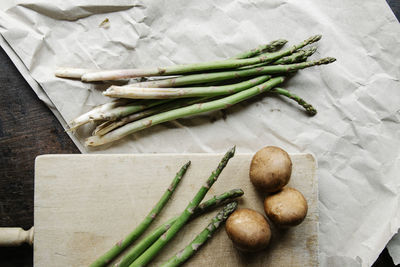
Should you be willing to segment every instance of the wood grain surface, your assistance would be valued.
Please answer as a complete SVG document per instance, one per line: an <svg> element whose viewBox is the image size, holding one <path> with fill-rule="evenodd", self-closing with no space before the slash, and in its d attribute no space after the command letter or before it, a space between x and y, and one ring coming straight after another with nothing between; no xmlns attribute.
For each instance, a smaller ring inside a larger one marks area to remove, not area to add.
<svg viewBox="0 0 400 267"><path fill-rule="evenodd" d="M27 231L33 224L34 164L34 160L37 155L52 153L80 153L75 146L51 111L38 99L36 95L20 74L3 50L0 47L0 177L0 227L22 227ZM25 245L21 247L0 248L0 267L33 266L33 251L31 246Z"/></svg>
<svg viewBox="0 0 400 267"><path fill-rule="evenodd" d="M4 51L0 47L0 168L0 227L18 226L28 230L33 224L33 171L34 160L37 155L51 153L80 153L49 109L40 101L15 67ZM0 248L0 266L4 267L27 266L33 266L33 252L30 245L16 248ZM373 266L378 267L389 267L394 265L386 248ZM400 0L386 0L399 21L400 18Z"/></svg>
<svg viewBox="0 0 400 267"><path fill-rule="evenodd" d="M39 157L36 161L35 173L34 248L34 265L38 267L55 266L59 267L76 266L87 266L125 236L144 218L168 187L175 174L184 163L191 159L192 163L173 196L151 227L154 228L182 211L218 164L223 154L147 154L115 155L51 155ZM315 159L309 154L295 154L290 156L294 165L289 185L303 193L308 203L308 211L306 219L298 226L287 230L279 230L272 226L272 238L268 249L260 253L241 253L235 249L223 229L219 229L207 243L188 262L187 266L236 267L286 266L290 267L318 266L318 184L315 174ZM239 201L239 207L254 209L264 215L263 202L265 195L256 191L249 179L249 168L252 154L237 154L229 162L217 181L211 188L205 199L235 188L241 188L245 194ZM186 225L149 266L158 266L189 243L208 223L218 209L194 219Z"/></svg>

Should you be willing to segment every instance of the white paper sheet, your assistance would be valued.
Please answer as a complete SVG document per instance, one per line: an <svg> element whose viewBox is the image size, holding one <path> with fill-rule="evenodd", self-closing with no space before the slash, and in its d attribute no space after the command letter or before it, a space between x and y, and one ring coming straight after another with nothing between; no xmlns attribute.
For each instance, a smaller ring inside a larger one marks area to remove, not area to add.
<svg viewBox="0 0 400 267"><path fill-rule="evenodd" d="M384 0L298 1L291 0L255 1L110 1L65 1L57 0L35 1L0 2L0 33L20 59L31 76L42 88L61 116L60 120L68 121L107 99L100 93L107 85L83 83L54 77L53 72L56 66L70 66L92 68L121 68L154 66L222 59L272 40L285 37L293 44L319 32L324 35L313 58L333 56L339 60L331 65L304 70L285 84L285 88L297 93L315 105L319 112L317 116L310 118L295 104L285 99L267 96L232 107L226 111L226 118L219 112L163 124L133 135L107 148L92 150L79 146L83 153L198 152L221 152L234 143L241 152L253 152L265 145L278 145L291 152L313 152L318 160L320 197L320 262L322 266L370 266L400 226L398 174L400 170L400 104L400 57L400 26ZM73 137L74 141L82 144L90 129L86 127ZM99 27L105 18L110 20L109 27Z"/></svg>

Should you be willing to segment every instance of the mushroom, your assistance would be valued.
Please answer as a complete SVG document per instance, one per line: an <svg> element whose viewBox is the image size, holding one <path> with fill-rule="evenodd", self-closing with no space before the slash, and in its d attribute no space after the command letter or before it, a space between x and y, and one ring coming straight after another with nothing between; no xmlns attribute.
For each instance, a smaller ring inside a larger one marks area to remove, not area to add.
<svg viewBox="0 0 400 267"><path fill-rule="evenodd" d="M289 182L292 170L292 163L290 158L287 152L282 149L278 147L272 146L267 146L258 151L253 157L251 162L249 175L251 181L255 187L264 192L275 192L281 189Z"/></svg>
<svg viewBox="0 0 400 267"><path fill-rule="evenodd" d="M236 211L227 219L225 227L229 238L231 239L235 247L242 251L251 252L255 252L266 248L269 243L271 236L271 232L269 224L263 215L256 211L249 209L244 208Z"/></svg>
<svg viewBox="0 0 400 267"><path fill-rule="evenodd" d="M268 217L273 223L279 227L287 227L299 225L305 218L307 214L308 208L307 202L302 193L295 189L289 187L285 187L284 189L277 193L270 195L265 198L264 204L264 208L265 212Z"/></svg>

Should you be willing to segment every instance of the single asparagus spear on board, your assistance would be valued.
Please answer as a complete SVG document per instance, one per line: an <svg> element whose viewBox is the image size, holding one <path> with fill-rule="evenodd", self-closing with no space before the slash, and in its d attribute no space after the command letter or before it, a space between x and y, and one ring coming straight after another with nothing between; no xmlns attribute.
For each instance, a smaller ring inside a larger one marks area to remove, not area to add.
<svg viewBox="0 0 400 267"><path fill-rule="evenodd" d="M197 206L198 206L212 185L215 183L222 171L228 163L229 159L233 157L235 152L235 147L233 147L225 154L218 166L212 173L205 183L200 189L194 197L189 203L185 209L177 219L166 232L130 265L132 267L142 267L146 265L161 251L186 223L192 215Z"/></svg>
<svg viewBox="0 0 400 267"><path fill-rule="evenodd" d="M127 267L163 234L169 229L172 224L176 221L177 217L174 217L162 225L156 228L153 232L148 235L133 247L123 258L120 262L115 265L115 267ZM195 209L191 219L211 209L224 202L241 196L245 193L240 189L233 189L222 194L214 197L202 203Z"/></svg>
<svg viewBox="0 0 400 267"><path fill-rule="evenodd" d="M125 85L125 87L145 87L154 88L177 87L189 85L194 84L199 84L204 83L221 81L239 78L243 78L251 76L255 76L273 74L281 74L290 72L318 65L331 63L335 61L335 58L329 57L318 60L293 64L285 65L262 66L253 68L219 72L213 73L193 74L174 78L170 78L161 80L157 80Z"/></svg>
<svg viewBox="0 0 400 267"><path fill-rule="evenodd" d="M106 96L113 97L136 99L159 99L182 98L195 97L214 96L225 95L235 93L244 90L262 83L266 81L272 77L268 75L264 75L245 81L233 84L219 86L197 87L173 88L148 88L116 86L112 86L102 93Z"/></svg>
<svg viewBox="0 0 400 267"><path fill-rule="evenodd" d="M172 257L166 262L161 265L161 267L176 267L181 265L193 255L212 235L219 227L222 223L226 221L230 214L231 214L236 210L237 206L237 202L231 202L224 207L211 221L205 229L198 235L181 251Z"/></svg>
<svg viewBox="0 0 400 267"><path fill-rule="evenodd" d="M266 52L273 52L277 51L283 47L287 42L287 40L281 39L277 39L279 40L275 40L267 44L261 45L256 48L240 53L233 57L231 58L234 59L243 59L252 57L260 54Z"/></svg>
<svg viewBox="0 0 400 267"><path fill-rule="evenodd" d="M136 121L132 122L114 130L102 136L94 136L87 138L85 144L89 146L98 146L118 140L130 134L150 127L154 125L188 116L216 110L224 109L261 93L269 90L283 82L285 78L282 75L271 79L268 81L259 85L220 99L203 103L196 104L153 115L149 117Z"/></svg>
<svg viewBox="0 0 400 267"><path fill-rule="evenodd" d="M282 88L275 88L271 90L271 92L279 94L289 98L295 101L304 108L309 115L313 116L317 114L317 110L310 104L308 103L300 97Z"/></svg>
<svg viewBox="0 0 400 267"><path fill-rule="evenodd" d="M160 67L145 69L130 69L108 70L86 73L82 75L81 80L87 82L125 79L139 77L173 75L205 71L225 69L232 69L259 63L266 63L275 61L283 57L291 54L303 47L309 44L316 42L321 39L321 35L315 35L292 47L285 50L272 53L263 54L257 57L242 59L233 59L209 62L189 64L168 66L166 67Z"/></svg>
<svg viewBox="0 0 400 267"><path fill-rule="evenodd" d="M166 191L154 207L141 223L130 233L124 239L120 241L116 244L108 251L91 264L90 266L93 267L105 266L121 253L121 252L143 234L143 233L150 225L161 211L168 201L190 165L190 161L183 165Z"/></svg>

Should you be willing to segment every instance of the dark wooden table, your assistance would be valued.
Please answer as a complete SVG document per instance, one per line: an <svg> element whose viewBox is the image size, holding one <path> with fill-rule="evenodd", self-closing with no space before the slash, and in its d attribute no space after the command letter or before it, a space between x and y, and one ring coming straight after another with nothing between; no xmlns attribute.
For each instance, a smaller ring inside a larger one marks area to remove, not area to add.
<svg viewBox="0 0 400 267"><path fill-rule="evenodd" d="M0 171L0 227L18 226L28 230L33 224L34 163L35 157L42 154L75 153L79 152L51 111L39 100L33 91L20 74L4 51L0 48ZM33 266L33 252L30 246L26 245L18 248L0 248L0 267ZM374 265L375 267L394 266L393 262L386 249L385 249ZM398 19L400 19L400 0L387 0Z"/></svg>

